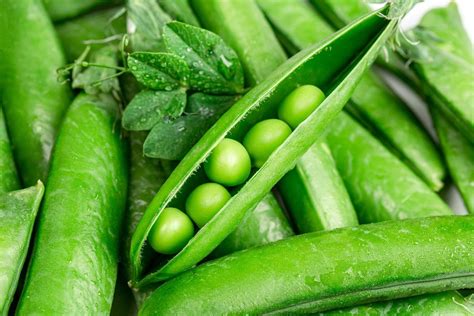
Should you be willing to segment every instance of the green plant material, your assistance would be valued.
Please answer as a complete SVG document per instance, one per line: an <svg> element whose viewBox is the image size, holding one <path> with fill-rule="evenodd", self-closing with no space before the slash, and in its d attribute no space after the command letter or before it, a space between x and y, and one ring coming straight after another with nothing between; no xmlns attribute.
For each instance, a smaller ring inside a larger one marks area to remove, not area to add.
<svg viewBox="0 0 474 316"><path fill-rule="evenodd" d="M20 188L20 186L13 157L11 149L11 145L9 139L6 127L2 108L0 103L0 194L6 192L16 190Z"/></svg>
<svg viewBox="0 0 474 316"><path fill-rule="evenodd" d="M156 124L164 120L173 120L179 117L184 111L186 104L186 95L185 91L178 89L179 90L167 91L158 91L144 90L138 93L128 105L124 112L122 125L128 130L136 131L152 129Z"/></svg>
<svg viewBox="0 0 474 316"><path fill-rule="evenodd" d="M127 189L127 171L124 152L119 132L115 128L117 104L113 100L80 94L72 104L65 118L54 150L50 174L38 226L35 243L23 291L18 306L17 314L26 315L35 313L76 315L101 314L109 314L116 281L120 232ZM70 299L73 292L75 299Z"/></svg>
<svg viewBox="0 0 474 316"><path fill-rule="evenodd" d="M28 250L29 243L38 209L44 192L44 185L39 181L36 186L8 193L0 193L0 216L2 224L0 226L0 275L2 276L0 280L0 315L8 315L9 307L12 301Z"/></svg>
<svg viewBox="0 0 474 316"><path fill-rule="evenodd" d="M199 93L195 93L189 97L186 113L182 116L171 122L162 121L155 125L149 134L144 144L144 153L149 157L171 160L178 160L183 158L189 150L219 118L225 112L234 104L238 97L234 96L215 96Z"/></svg>
<svg viewBox="0 0 474 316"><path fill-rule="evenodd" d="M284 213L273 193L269 193L260 201L256 207L249 211L242 221L238 226L213 252L211 256L215 258L223 256L242 250L259 246L287 238L294 235L294 233Z"/></svg>
<svg viewBox="0 0 474 316"><path fill-rule="evenodd" d="M327 140L335 159L336 164L358 213L358 217L361 223L368 223L380 221L453 214L447 205L420 179L367 131L363 128L347 114L342 113L331 126L327 135Z"/></svg>
<svg viewBox="0 0 474 316"><path fill-rule="evenodd" d="M263 15L253 0L228 1L206 0L191 0L191 5L200 19L203 26L224 38L229 45L234 48L239 56L244 68L246 75L246 86L253 86L257 83L263 80L275 69L286 60L286 56L279 44L269 25L265 23ZM269 51L273 52L270 54L266 53ZM253 49L245 49L249 47ZM220 17L218 20L216 16Z"/></svg>
<svg viewBox="0 0 474 316"><path fill-rule="evenodd" d="M133 31L129 35L132 47L134 51L164 51L164 46L162 36L162 30L165 24L171 21L171 17L162 10L157 1L143 0L127 0L127 7L128 29Z"/></svg>
<svg viewBox="0 0 474 316"><path fill-rule="evenodd" d="M376 316L381 315L451 315L468 316L474 314L474 303L465 298L455 291L449 291L433 294L423 295L383 302L379 302L367 305L357 306L344 309L331 311L322 313L321 315L364 315L368 316L372 315Z"/></svg>
<svg viewBox="0 0 474 316"><path fill-rule="evenodd" d="M474 213L474 145L465 138L460 132L456 130L446 118L436 109L432 109L432 115L435 126L447 163L452 178L463 198L467 210L472 214Z"/></svg>
<svg viewBox="0 0 474 316"><path fill-rule="evenodd" d="M34 185L39 179L45 181L48 169L50 152L55 140L56 133L64 112L70 102L70 91L67 85L61 85L56 79L56 70L65 64L65 60L48 16L39 0L4 0L0 12L0 73L4 74L0 77L1 102L3 109L15 158L22 181L25 186Z"/></svg>
<svg viewBox="0 0 474 316"><path fill-rule="evenodd" d="M169 22L163 30L163 36L167 50L172 53L178 55L186 61L190 70L188 81L191 89L213 94L230 94L241 93L243 88L243 74L239 59L236 54L220 37L213 33L203 29L178 22Z"/></svg>
<svg viewBox="0 0 474 316"><path fill-rule="evenodd" d="M474 102L474 90L472 86L472 75L474 71L474 58L472 52L472 45L468 35L463 29L461 20L456 4L452 3L446 8L433 10L424 17L418 27L411 32L417 44L405 43L404 47L409 58L413 61L412 66L427 93L437 102L433 103L444 116L470 141L474 144Z"/></svg>
<svg viewBox="0 0 474 316"><path fill-rule="evenodd" d="M75 0L42 0L46 10L53 21L60 21L69 19L74 18L80 15L91 11L98 8L117 5L123 3L123 0L83 0L79 1Z"/></svg>
<svg viewBox="0 0 474 316"><path fill-rule="evenodd" d="M371 63L384 43L391 35L399 20L388 20L379 16L386 8L360 20L324 42L309 48L291 59L241 99L215 123L183 159L159 191L148 207L132 239L131 254L133 269L133 284L139 288L169 278L190 268L206 257L235 229L250 209L256 205L311 146L340 111L349 98L360 77ZM224 138L229 137L237 140L241 140L250 127L261 120L275 116L279 104L296 86L310 84L320 87L327 97L321 105L302 123L296 128L286 140L253 175L213 218L199 231L183 250L172 258L156 257L156 265L145 267L141 258L154 254L146 244L147 235L163 209L170 204L177 207L186 195L199 184L205 182L204 173L200 167L212 150ZM152 273L144 273L145 268Z"/></svg>
<svg viewBox="0 0 474 316"><path fill-rule="evenodd" d="M361 80L353 95L351 100L346 109L361 122L386 145L392 151L423 179L433 190L438 191L443 187L443 182L446 172L442 159L436 147L427 133L405 104L388 89L373 72L367 72ZM297 49L303 49L312 44L323 40L334 31L305 1L297 0L290 2L283 0L258 0L259 4L282 38L293 47ZM356 11L350 4L346 4L343 9L350 9ZM357 7L357 1L346 1ZM326 2L321 0L321 5Z"/></svg>
<svg viewBox="0 0 474 316"><path fill-rule="evenodd" d="M188 0L158 0L158 2L163 9L174 19L184 23L196 26L199 26L199 23L190 6L189 5Z"/></svg>
<svg viewBox="0 0 474 316"><path fill-rule="evenodd" d="M114 41L118 41L125 32L125 16L122 12L123 8L111 8L98 11L66 21L56 25L55 28L63 48L67 61L72 62L79 57L89 44L91 48L91 53L106 44Z"/></svg>
<svg viewBox="0 0 474 316"><path fill-rule="evenodd" d="M279 182L278 187L285 204L289 209L295 223L300 233L305 233L323 230L327 230L358 225L358 220L350 199L343 182L336 168L334 160L326 143L322 142L318 142L311 147L300 159L296 167L285 175Z"/></svg>
<svg viewBox="0 0 474 316"><path fill-rule="evenodd" d="M387 222L324 232L305 234L260 247L239 252L198 267L179 276L159 287L142 306L138 315L156 315L179 314L193 315L214 314L263 314L267 313L290 314L313 313L386 299L395 299L410 296L470 287L474 287L474 242L472 235L474 224L474 216L448 216Z"/></svg>

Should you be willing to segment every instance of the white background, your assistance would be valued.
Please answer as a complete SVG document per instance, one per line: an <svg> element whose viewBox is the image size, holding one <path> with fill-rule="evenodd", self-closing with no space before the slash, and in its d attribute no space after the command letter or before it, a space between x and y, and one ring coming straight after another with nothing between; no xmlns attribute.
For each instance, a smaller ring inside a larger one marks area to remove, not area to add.
<svg viewBox="0 0 474 316"><path fill-rule="evenodd" d="M436 138L435 132L432 126L431 120L426 109L426 104L414 93L403 84L394 78L389 76L384 76L387 80L389 84L397 93L412 109L429 131L432 136ZM424 14L433 8L445 6L452 2L449 0L427 0L416 5L403 20L401 25L402 29L410 29L417 25ZM462 18L464 26L470 36L472 43L474 39L474 0L456 0ZM457 214L467 214L466 209L458 192L452 184L449 184L441 193L442 196ZM474 81L474 73L473 78Z"/></svg>

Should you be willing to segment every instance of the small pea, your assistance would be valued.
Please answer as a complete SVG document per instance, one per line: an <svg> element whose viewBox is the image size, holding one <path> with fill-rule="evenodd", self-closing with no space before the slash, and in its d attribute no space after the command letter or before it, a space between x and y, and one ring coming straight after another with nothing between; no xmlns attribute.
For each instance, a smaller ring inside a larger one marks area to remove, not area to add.
<svg viewBox="0 0 474 316"><path fill-rule="evenodd" d="M312 85L304 85L297 88L288 95L283 101L278 110L278 117L290 125L294 129L302 122L324 101L325 97L324 93L317 87Z"/></svg>
<svg viewBox="0 0 474 316"><path fill-rule="evenodd" d="M276 119L267 119L256 124L248 131L244 138L243 143L253 161L253 163L257 168L261 167L272 153L276 149L282 144L291 133L291 129L284 121Z"/></svg>
<svg viewBox="0 0 474 316"><path fill-rule="evenodd" d="M156 251L163 254L174 254L179 252L189 241L194 235L194 226L190 218L183 212L175 208L165 208L153 226L148 237L148 241L152 248Z"/></svg>
<svg viewBox="0 0 474 316"><path fill-rule="evenodd" d="M220 184L228 186L235 186L244 183L250 175L251 167L250 157L247 151L243 145L233 139L225 138L216 147L208 158L204 164L204 169L209 179Z"/></svg>
<svg viewBox="0 0 474 316"><path fill-rule="evenodd" d="M227 189L221 185L216 183L205 183L195 188L188 197L186 201L186 212L199 227L203 227L226 203L231 197L231 196Z"/></svg>

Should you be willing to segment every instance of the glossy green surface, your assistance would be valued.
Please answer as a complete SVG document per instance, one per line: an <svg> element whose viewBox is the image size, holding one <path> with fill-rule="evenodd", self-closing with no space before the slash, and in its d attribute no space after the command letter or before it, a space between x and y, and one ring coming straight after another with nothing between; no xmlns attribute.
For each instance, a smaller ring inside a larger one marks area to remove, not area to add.
<svg viewBox="0 0 474 316"><path fill-rule="evenodd" d="M258 168L262 167L263 165L276 149L284 143L291 133L291 128L284 121L276 119L267 119L256 124L249 130L243 139L243 144L251 157L253 165Z"/></svg>
<svg viewBox="0 0 474 316"><path fill-rule="evenodd" d="M81 1L73 0L42 0L47 11L49 15L53 21L59 21L73 18L77 16L88 12L99 7L110 6L119 4L125 2L122 0L79 0Z"/></svg>
<svg viewBox="0 0 474 316"><path fill-rule="evenodd" d="M454 291L451 291L434 294L424 295L390 301L373 303L368 305L358 306L350 308L322 313L322 315L357 315L376 316L407 315L434 316L451 315L466 316L474 314L474 302L470 302L460 294Z"/></svg>
<svg viewBox="0 0 474 316"><path fill-rule="evenodd" d="M195 188L189 195L186 201L186 212L199 227L203 227L208 222L218 213L231 197L231 196L227 189L221 185L216 183L204 183Z"/></svg>
<svg viewBox="0 0 474 316"><path fill-rule="evenodd" d="M202 26L221 36L238 54L244 68L246 75L246 86L253 86L258 83L267 78L268 74L278 67L286 58L285 53L279 44L269 25L265 21L263 14L259 9L254 0L189 0ZM252 47L252 49L245 49L245 47ZM266 53L269 51L273 52L270 54ZM239 43L245 43L243 46Z"/></svg>
<svg viewBox="0 0 474 316"><path fill-rule="evenodd" d="M7 192L19 189L20 185L18 179L15 165L11 149L11 145L9 139L5 123L5 120L2 109L1 104L0 105L0 193Z"/></svg>
<svg viewBox="0 0 474 316"><path fill-rule="evenodd" d="M12 301L27 253L35 219L40 205L44 190L43 184L39 181L36 186L8 193L0 193L0 221L1 219L0 231L0 315L8 315L9 307Z"/></svg>
<svg viewBox="0 0 474 316"><path fill-rule="evenodd" d="M118 132L114 132L116 104L81 94L74 101L65 117L55 148L45 196L40 215L32 257L17 311L17 315L43 314L92 315L105 315L109 313L114 292L118 262L119 234L121 227L127 189L127 172L122 142Z"/></svg>
<svg viewBox="0 0 474 316"><path fill-rule="evenodd" d="M319 104L323 102L325 97L323 92L317 87L309 85L305 85L297 88L287 96L280 106L278 112L278 117L287 123L290 127L294 129L302 122L316 109Z"/></svg>
<svg viewBox="0 0 474 316"><path fill-rule="evenodd" d="M287 238L294 235L293 230L289 223L283 210L279 204L273 193L269 193L260 201L256 207L250 210L238 226L212 253L212 258L220 257L238 251L259 246Z"/></svg>
<svg viewBox="0 0 474 316"><path fill-rule="evenodd" d="M0 87L2 91L0 103L2 103L17 166L24 185L33 185L39 180L46 180L50 154L62 116L70 101L70 92L67 85L61 85L57 80L56 70L66 63L52 25L40 1L36 0L4 0L0 12L0 74Z"/></svg>
<svg viewBox="0 0 474 316"><path fill-rule="evenodd" d="M442 159L436 147L427 133L405 104L389 90L373 72L367 72L362 78L351 99L346 109L367 127L374 134L380 139L429 185L433 190L438 191L443 187L443 182L446 172ZM289 2L285 0L257 0L267 16L286 43L298 51L316 42L322 41L334 31L309 4L301 0ZM334 3L345 2L337 9L355 11L351 6L357 7L357 1L334 1ZM315 1L322 5L328 1Z"/></svg>
<svg viewBox="0 0 474 316"><path fill-rule="evenodd" d="M397 24L396 20L389 20L382 18L375 12L331 37L325 42L311 47L290 59L260 84L251 90L217 121L188 153L160 189L158 193L148 207L132 239L131 254L134 269L135 285L140 287L166 279L193 266L210 254L231 232L235 230L247 212L259 202L320 136L324 130L337 115L347 101L361 75L374 59L385 41L389 38ZM235 139L241 139L252 126L263 119L274 117L278 106L285 96L297 87L306 84L315 85L328 92L325 101L312 113L308 119L297 127L282 145L269 158L240 189L212 220L202 227L184 249L171 259L157 258L158 264L146 267L142 260L148 256L150 248L146 244L147 234L162 210L170 203L177 206L197 184L204 182L201 165L214 148L223 138L231 136ZM145 268L152 272L147 274L143 273ZM349 50L347 43L351 43Z"/></svg>
<svg viewBox="0 0 474 316"><path fill-rule="evenodd" d="M151 247L156 251L163 254L174 254L178 252L187 244L194 234L194 228L193 223L187 215L178 209L174 208L165 208L151 230L148 236L148 241Z"/></svg>
<svg viewBox="0 0 474 316"><path fill-rule="evenodd" d="M252 314L275 313L283 314L316 312L371 302L389 298L393 299L420 294L474 287L474 216L447 216L380 223L340 229L327 232L305 234L260 247L242 251L202 265L179 276L159 287L142 306L138 315L154 315L181 314L192 315L215 314Z"/></svg>
<svg viewBox="0 0 474 316"><path fill-rule="evenodd" d="M331 126L327 134L327 140L335 159L336 164L358 214L359 219L361 223L377 222L381 221L410 218L452 214L450 208L419 178L366 130L346 113L341 113Z"/></svg>
<svg viewBox="0 0 474 316"><path fill-rule="evenodd" d="M454 128L450 122L436 109L432 109L432 115L434 123L447 164L452 178L463 198L467 210L472 214L474 213L474 145L465 138L464 135Z"/></svg>
<svg viewBox="0 0 474 316"><path fill-rule="evenodd" d="M204 168L207 176L210 180L227 186L235 186L244 183L249 177L251 169L251 161L248 153L242 144L234 140L226 138L221 141L210 155L204 164Z"/></svg>
<svg viewBox="0 0 474 316"><path fill-rule="evenodd" d="M279 191L300 233L305 233L358 225L358 219L350 199L343 182L336 168L334 160L326 143L322 142L318 142L311 147L300 159L296 167L285 175L278 184Z"/></svg>
<svg viewBox="0 0 474 316"><path fill-rule="evenodd" d="M185 23L197 26L199 26L199 23L190 6L188 0L158 0L159 5L162 7L165 12L169 14L172 18Z"/></svg>
<svg viewBox="0 0 474 316"><path fill-rule="evenodd" d="M125 16L123 13L119 18L113 19L120 12L121 8L111 8L90 13L55 25L55 28L61 43L68 62L72 62L79 57L86 47L85 41L93 41L90 47L92 52L103 46L96 43L118 34L125 34ZM118 36L116 42L121 38Z"/></svg>

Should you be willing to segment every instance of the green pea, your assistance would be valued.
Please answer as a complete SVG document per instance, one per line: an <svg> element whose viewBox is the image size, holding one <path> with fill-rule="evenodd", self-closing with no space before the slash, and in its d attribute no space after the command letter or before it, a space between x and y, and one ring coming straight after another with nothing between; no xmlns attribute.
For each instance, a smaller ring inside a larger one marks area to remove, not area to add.
<svg viewBox="0 0 474 316"><path fill-rule="evenodd" d="M222 185L215 183L204 183L193 190L186 200L186 212L199 227L204 226L226 203L231 197L230 193Z"/></svg>
<svg viewBox="0 0 474 316"><path fill-rule="evenodd" d="M312 85L304 85L297 88L288 95L283 101L278 110L278 117L290 125L294 129L302 122L324 101L325 97L324 93L317 87Z"/></svg>
<svg viewBox="0 0 474 316"><path fill-rule="evenodd" d="M291 133L291 129L284 121L276 119L267 119L256 124L248 131L244 138L243 143L253 161L254 165L259 168L260 168L277 147L278 148Z"/></svg>
<svg viewBox="0 0 474 316"><path fill-rule="evenodd" d="M148 241L152 248L156 251L163 254L174 254L179 252L187 244L194 234L194 227L192 222L186 214L178 209L169 207L164 209L150 231L148 238Z"/></svg>
<svg viewBox="0 0 474 316"><path fill-rule="evenodd" d="M228 186L235 186L244 183L250 175L251 165L250 156L243 145L233 139L225 138L219 143L205 162L204 167L206 174L210 180Z"/></svg>

